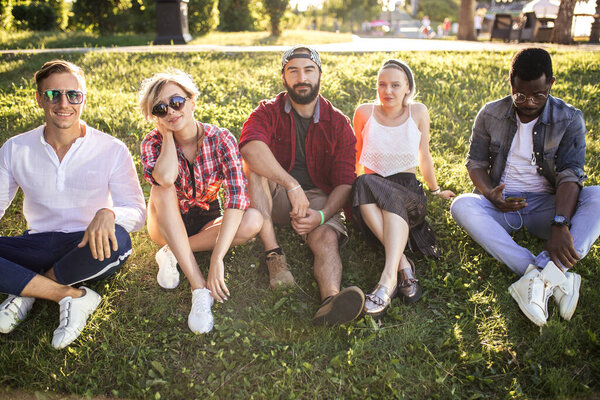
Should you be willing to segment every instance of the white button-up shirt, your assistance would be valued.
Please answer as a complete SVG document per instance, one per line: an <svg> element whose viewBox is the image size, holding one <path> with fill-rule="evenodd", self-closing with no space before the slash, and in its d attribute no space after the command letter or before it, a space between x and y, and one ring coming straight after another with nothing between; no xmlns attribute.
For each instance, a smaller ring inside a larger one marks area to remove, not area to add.
<svg viewBox="0 0 600 400"><path fill-rule="evenodd" d="M54 150L44 139L44 124L34 130L12 137L0 149L0 219L11 203L19 186L24 193L23 212L31 233L50 232L70 232L85 231L98 210L107 208L115 212L115 223L123 227L129 232L141 229L144 225L146 212L144 199L132 157L124 143L117 139L86 125L86 135L75 140L61 162Z"/></svg>

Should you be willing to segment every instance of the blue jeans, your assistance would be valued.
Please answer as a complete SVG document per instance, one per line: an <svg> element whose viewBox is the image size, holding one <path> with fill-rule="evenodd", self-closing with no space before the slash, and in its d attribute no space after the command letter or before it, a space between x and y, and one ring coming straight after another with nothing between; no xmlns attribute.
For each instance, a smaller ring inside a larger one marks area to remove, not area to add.
<svg viewBox="0 0 600 400"><path fill-rule="evenodd" d="M526 198L528 206L518 212L503 213L482 195L474 194L464 194L457 197L453 202L450 209L453 218L468 234L490 254L519 275L524 274L529 264L543 267L551 260L546 249L535 257L529 250L518 245L510 235L525 226L532 235L548 240L551 230L551 222L555 214L555 195L542 193L506 193L506 197L513 196ZM575 212L571 220L572 224L570 231L574 241L575 249L581 258L585 257L593 244L600 234L600 186L589 186L581 189Z"/></svg>
<svg viewBox="0 0 600 400"><path fill-rule="evenodd" d="M48 232L32 234L25 232L22 236L10 237L0 237L0 293L19 295L23 289L36 274L43 274L53 268L58 283L70 285L84 281L90 281L102 279L116 272L132 252L130 236L125 229L116 224L115 230L118 246L117 252L111 251L110 257L101 261L95 260L92 256L88 245L81 248L76 247L84 237L84 232L63 233L59 232Z"/></svg>

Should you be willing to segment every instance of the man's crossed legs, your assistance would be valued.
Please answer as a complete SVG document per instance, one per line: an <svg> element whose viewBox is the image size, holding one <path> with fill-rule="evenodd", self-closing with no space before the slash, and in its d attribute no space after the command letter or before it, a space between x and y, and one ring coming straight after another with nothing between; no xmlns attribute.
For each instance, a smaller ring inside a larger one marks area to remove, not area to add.
<svg viewBox="0 0 600 400"><path fill-rule="evenodd" d="M453 217L460 226L479 244L490 254L523 278L511 285L509 290L525 314L535 323L539 325L545 324L547 317L547 301L552 295L559 306L561 316L567 320L571 318L576 307L579 295L580 275L569 271L561 265L556 266L551 260L549 253L545 250L535 256L527 249L517 244L510 235L523 227L527 227L528 231L535 236L547 240L551 231L551 222L555 214L555 196L551 194L517 193L506 196L526 197L528 206L518 212L503 213L482 195L474 194L463 194L453 201L450 209ZM581 189L575 213L571 219L572 225L570 229L575 248L581 259L588 253L591 247L600 234L600 186L590 186ZM562 270L565 274L557 273Z"/></svg>
<svg viewBox="0 0 600 400"><path fill-rule="evenodd" d="M10 295L0 306L0 333L10 333L18 323L25 318L36 298L51 300L57 302L60 307L60 323L54 334L52 345L58 349L66 347L78 337L89 316L99 305L101 297L89 288L81 287L77 289L70 286L80 282L99 280L114 274L131 254L131 240L126 230L117 224L115 230L118 247L118 251L111 251L111 256L100 261L93 258L88 246L77 247L83 238L84 232L63 233L59 232L51 232L32 234L26 233L16 237L0 237L0 292Z"/></svg>

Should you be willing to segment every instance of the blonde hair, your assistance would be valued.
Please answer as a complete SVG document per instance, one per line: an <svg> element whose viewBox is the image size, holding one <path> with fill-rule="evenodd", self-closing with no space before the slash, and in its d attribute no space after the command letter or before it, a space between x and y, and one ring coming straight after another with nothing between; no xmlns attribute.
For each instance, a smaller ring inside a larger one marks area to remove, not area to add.
<svg viewBox="0 0 600 400"><path fill-rule="evenodd" d="M139 105L144 118L151 122L153 121L152 109L157 103L159 95L163 87L168 83L173 83L179 86L185 93L190 98L195 101L200 93L191 76L180 70L176 69L171 69L167 71L158 73L143 81L139 93Z"/></svg>

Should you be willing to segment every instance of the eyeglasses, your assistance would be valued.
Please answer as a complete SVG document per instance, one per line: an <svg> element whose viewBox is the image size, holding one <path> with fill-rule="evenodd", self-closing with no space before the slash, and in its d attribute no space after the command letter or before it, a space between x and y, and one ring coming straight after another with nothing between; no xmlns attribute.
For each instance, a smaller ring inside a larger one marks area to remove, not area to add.
<svg viewBox="0 0 600 400"><path fill-rule="evenodd" d="M180 96L174 96L170 99L168 104L160 103L153 106L152 111L152 115L159 117L163 117L167 115L168 111L168 107L171 107L173 110L178 111L184 106L187 98Z"/></svg>
<svg viewBox="0 0 600 400"><path fill-rule="evenodd" d="M521 93L515 93L511 96L516 104L521 104L526 102L530 99L533 103L538 104L542 103L547 99L548 95L548 94L539 93L529 97Z"/></svg>
<svg viewBox="0 0 600 400"><path fill-rule="evenodd" d="M78 90L64 90L50 89L40 92L45 100L46 101L53 104L59 103L62 95L66 96L67 101L71 104L80 104L84 101L85 93Z"/></svg>

